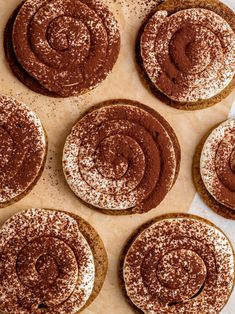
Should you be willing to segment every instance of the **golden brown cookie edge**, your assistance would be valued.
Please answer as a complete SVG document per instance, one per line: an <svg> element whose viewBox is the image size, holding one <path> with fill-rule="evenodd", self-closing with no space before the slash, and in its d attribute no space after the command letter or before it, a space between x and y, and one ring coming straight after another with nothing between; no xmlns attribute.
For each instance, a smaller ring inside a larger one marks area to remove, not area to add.
<svg viewBox="0 0 235 314"><path fill-rule="evenodd" d="M86 308L94 301L99 294L103 286L106 276L108 268L108 258L106 250L103 242L101 238L95 229L87 221L76 214L64 211L61 211L75 219L79 227L80 232L81 232L87 241L93 253L95 265L95 281L93 290L91 295L85 305L78 313L82 312Z"/></svg>

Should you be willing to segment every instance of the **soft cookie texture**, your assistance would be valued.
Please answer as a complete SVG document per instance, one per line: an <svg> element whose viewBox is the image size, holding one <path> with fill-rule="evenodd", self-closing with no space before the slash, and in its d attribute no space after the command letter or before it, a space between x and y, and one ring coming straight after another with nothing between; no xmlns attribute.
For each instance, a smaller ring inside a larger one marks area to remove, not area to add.
<svg viewBox="0 0 235 314"><path fill-rule="evenodd" d="M0 230L0 293L0 310L6 313L16 313L27 314L36 313L71 314L78 313L92 302L101 289L107 269L107 256L102 241L92 227L78 216L60 211L44 209L28 209L13 216L4 223Z"/></svg>
<svg viewBox="0 0 235 314"><path fill-rule="evenodd" d="M232 89L234 85L235 63L235 16L232 10L216 0L202 1L182 0L178 1L172 0L167 0L158 6L156 12L150 16L140 30L137 42L137 53L138 61L151 88L160 99L173 106L180 109L201 109L222 100Z"/></svg>
<svg viewBox="0 0 235 314"><path fill-rule="evenodd" d="M235 176L234 159L235 119L232 118L225 121L205 135L205 136L201 141L196 150L193 163L193 176L195 185L199 193L208 206L224 217L231 219L235 219Z"/></svg>
<svg viewBox="0 0 235 314"><path fill-rule="evenodd" d="M180 147L174 131L161 115L152 109L135 101L127 100L111 100L94 107L79 120L73 128L65 143L63 158L63 165L64 173L70 187L78 197L88 204L108 214L129 214L146 212L155 207L161 202L172 187L178 175L180 159Z"/></svg>
<svg viewBox="0 0 235 314"><path fill-rule="evenodd" d="M5 207L25 196L34 186L41 175L44 166L47 153L47 141L45 132L41 123L37 116L24 104L12 98L0 95L0 177L0 207Z"/></svg>
<svg viewBox="0 0 235 314"><path fill-rule="evenodd" d="M174 314L197 313L199 308L202 314L219 313L230 297L234 283L234 258L231 244L223 232L210 222L200 217L186 214L169 214L154 219L141 227L131 238L124 249L121 261L120 273L121 285L126 297L137 313L154 314Z"/></svg>
<svg viewBox="0 0 235 314"><path fill-rule="evenodd" d="M112 13L98 0L91 0L87 1L79 0L27 0L15 10L6 27L5 34L5 50L7 59L13 71L18 78L30 88L35 91L49 96L60 97L66 97L74 95L78 95L96 87L100 82L104 80L111 71L117 59L120 48L120 37L118 25Z"/></svg>

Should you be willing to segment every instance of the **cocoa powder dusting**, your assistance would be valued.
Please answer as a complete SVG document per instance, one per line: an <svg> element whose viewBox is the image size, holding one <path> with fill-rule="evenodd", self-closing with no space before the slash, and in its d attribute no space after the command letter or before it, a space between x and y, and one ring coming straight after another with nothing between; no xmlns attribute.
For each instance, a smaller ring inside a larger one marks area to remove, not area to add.
<svg viewBox="0 0 235 314"><path fill-rule="evenodd" d="M140 53L144 69L154 85L162 92L170 98L176 101L185 102L193 102L208 99L220 93L231 81L235 73L235 35L229 24L220 16L210 10L199 8L182 10L170 15L164 10L157 11L148 21L142 33L140 43Z"/></svg>
<svg viewBox="0 0 235 314"><path fill-rule="evenodd" d="M6 203L19 196L28 189L38 176L44 163L46 152L46 140L43 128L40 121L32 111L23 104L9 97L0 96L0 174L0 205Z"/></svg>
<svg viewBox="0 0 235 314"><path fill-rule="evenodd" d="M234 275L234 262L233 251L230 243L224 234L217 228L203 221L194 218L190 217L178 218L166 218L153 223L138 235L131 245L125 258L123 269L123 274L127 293L132 302L142 311L147 314L173 314L198 313L199 308L201 313L218 313L226 303L229 297L233 287Z"/></svg>
<svg viewBox="0 0 235 314"><path fill-rule="evenodd" d="M94 285L95 271L94 260L92 251L86 240L80 232L76 221L70 216L64 213L50 210L40 209L29 209L13 216L4 223L0 230L0 310L6 313L12 313L29 314L33 313L64 314L74 314L84 306L91 294Z"/></svg>
<svg viewBox="0 0 235 314"><path fill-rule="evenodd" d="M118 57L120 46L120 38L118 25L113 15L106 6L97 0L89 0L85 1L73 0L31 0L25 2L19 10L15 19L12 36L15 54L22 67L41 85L49 91L54 93L58 96L65 97L84 92L97 86L111 71Z"/></svg>
<svg viewBox="0 0 235 314"><path fill-rule="evenodd" d="M113 106L105 105L89 113L79 120L68 137L64 148L63 165L65 176L71 188L77 196L86 202L96 207L112 210L121 210L128 209L135 212L142 212L147 211L159 204L171 188L174 183L179 162L175 147L170 134L167 122L155 112L149 111L147 106L138 107L135 102L121 100L115 102Z"/></svg>

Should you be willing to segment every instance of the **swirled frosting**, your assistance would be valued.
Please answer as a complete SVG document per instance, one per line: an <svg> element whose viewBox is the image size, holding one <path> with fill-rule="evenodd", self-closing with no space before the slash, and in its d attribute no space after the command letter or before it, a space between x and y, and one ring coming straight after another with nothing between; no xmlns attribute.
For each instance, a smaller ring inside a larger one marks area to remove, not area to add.
<svg viewBox="0 0 235 314"><path fill-rule="evenodd" d="M126 292L133 304L146 314L173 314L198 313L199 308L201 313L218 313L226 303L229 297L233 287L234 275L234 262L233 251L230 243L226 237L220 230L203 220L198 219L189 215L185 215L181 217L164 218L157 220L139 234L130 246L124 260L123 273Z"/></svg>
<svg viewBox="0 0 235 314"><path fill-rule="evenodd" d="M167 11L161 10L157 11L148 21L141 36L140 47L142 60L145 71L154 85L161 91L170 98L176 101L185 102L193 102L208 99L218 94L230 83L234 76L235 72L235 36L234 32L228 23L220 16L212 11L201 8L192 8L179 11L169 16Z"/></svg>
<svg viewBox="0 0 235 314"><path fill-rule="evenodd" d="M208 191L213 197L216 200L220 203L230 208L235 210L235 119L229 119L221 124L211 132L204 144L201 155L200 162L200 171L203 182L205 186Z"/></svg>
<svg viewBox="0 0 235 314"><path fill-rule="evenodd" d="M15 20L13 31L13 43L16 56L23 68L42 85L47 89L64 97L83 92L97 86L109 73L112 69L116 61L119 52L120 42L119 32L117 23L113 15L106 6L97 0L79 1L81 0L28 0L22 6L19 11Z"/></svg>
<svg viewBox="0 0 235 314"><path fill-rule="evenodd" d="M16 198L29 189L38 177L42 168L43 167L46 155L46 140L43 128L41 123L34 113L25 105L12 98L4 96L0 96L0 174L0 207Z"/></svg>
<svg viewBox="0 0 235 314"><path fill-rule="evenodd" d="M177 174L180 156L178 143L173 131L161 116L149 108L132 101L118 100L112 106L106 105L87 114L81 119L77 123L73 128L65 143L63 161L64 172L69 185L76 195L87 203L99 208L113 210L128 210L142 212L147 211L159 204L174 184Z"/></svg>
<svg viewBox="0 0 235 314"><path fill-rule="evenodd" d="M86 240L80 231L76 221L70 216L62 212L42 209L29 209L13 216L4 223L0 230L0 310L6 313L16 313L23 314L40 313L43 309L43 313L64 314L71 314L75 313L83 307L91 294L93 288L95 273L94 261L92 252Z"/></svg>

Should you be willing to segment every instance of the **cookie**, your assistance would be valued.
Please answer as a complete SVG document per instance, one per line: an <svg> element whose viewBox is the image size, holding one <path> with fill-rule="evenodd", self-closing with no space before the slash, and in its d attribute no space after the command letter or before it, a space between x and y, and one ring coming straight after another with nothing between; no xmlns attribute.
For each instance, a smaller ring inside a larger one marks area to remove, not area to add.
<svg viewBox="0 0 235 314"><path fill-rule="evenodd" d="M129 240L123 252L120 267L120 273L121 285L127 299L137 313L165 314L197 313L199 308L202 314L219 313L230 297L234 284L234 253L231 244L223 232L211 222L197 216L186 214L168 214L154 219L141 227Z"/></svg>
<svg viewBox="0 0 235 314"><path fill-rule="evenodd" d="M0 96L0 174L0 207L5 207L19 200L29 193L35 185L40 177L44 167L47 153L47 140L45 132L41 123L35 114L25 105L12 98L4 96Z"/></svg>
<svg viewBox="0 0 235 314"><path fill-rule="evenodd" d="M174 0L167 0L158 6L156 11L152 13L141 28L137 40L136 49L137 61L141 68L141 73L147 84L157 97L162 101L178 109L189 110L203 109L221 101L232 91L235 85L235 56L235 16L232 10L223 4L216 0L211 0L207 1L201 0L182 0L178 1Z"/></svg>
<svg viewBox="0 0 235 314"><path fill-rule="evenodd" d="M107 214L123 214L144 213L160 204L174 184L179 171L180 157L180 147L174 131L161 115L152 109L138 102L129 100L111 100L97 105L77 121L66 141L63 156L63 167L66 180L74 193L87 204Z"/></svg>
<svg viewBox="0 0 235 314"><path fill-rule="evenodd" d="M107 270L107 256L102 241L94 229L83 219L75 215L61 211L45 209L29 209L18 213L6 221L0 229L0 235L1 243L0 250L1 272L0 283L1 299L0 310L6 313L20 313L24 314L39 313L71 314L78 313L90 304L98 294L104 281Z"/></svg>
<svg viewBox="0 0 235 314"><path fill-rule="evenodd" d="M49 1L45 0L27 0L20 5L11 16L5 29L4 44L6 57L13 72L25 85L34 91L48 96L59 97L65 97L82 94L94 88L102 82L108 75L111 71L117 59L120 48L120 37L118 25L113 15L106 6L102 4L97 0L91 0L87 1L81 0L53 0Z"/></svg>
<svg viewBox="0 0 235 314"><path fill-rule="evenodd" d="M195 186L198 192L207 205L213 210L224 217L230 219L235 219L234 189L235 187L234 182L234 152L233 154L234 144L235 119L228 119L205 135L199 144L194 155L193 166L193 177Z"/></svg>

